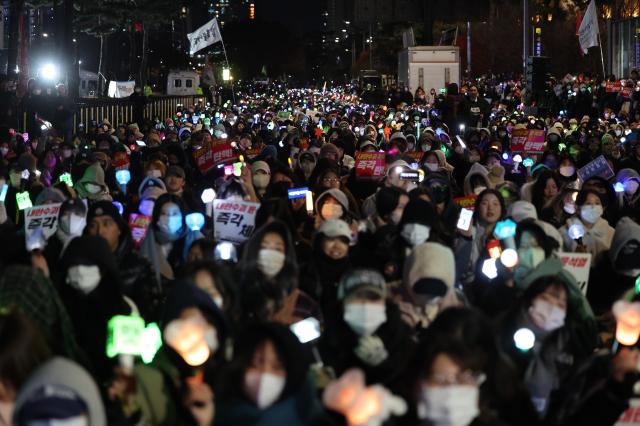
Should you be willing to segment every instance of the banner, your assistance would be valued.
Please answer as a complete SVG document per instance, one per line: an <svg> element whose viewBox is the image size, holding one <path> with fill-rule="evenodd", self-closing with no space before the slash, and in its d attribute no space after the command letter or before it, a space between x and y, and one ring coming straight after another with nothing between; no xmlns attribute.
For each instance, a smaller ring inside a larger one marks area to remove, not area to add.
<svg viewBox="0 0 640 426"><path fill-rule="evenodd" d="M580 46L584 54L588 53L588 48L599 45L598 41L599 31L597 17L597 10L595 0L591 0L591 1L586 11L579 28L578 34Z"/></svg>
<svg viewBox="0 0 640 426"><path fill-rule="evenodd" d="M196 165L201 173L205 174L218 164L223 164L236 158L230 143L225 139L218 139L211 142L212 143L207 143L201 148L193 153L193 158Z"/></svg>
<svg viewBox="0 0 640 426"><path fill-rule="evenodd" d="M605 91L608 93L613 93L620 92L622 89L622 83L619 81L616 81L612 82L607 82L605 87Z"/></svg>
<svg viewBox="0 0 640 426"><path fill-rule="evenodd" d="M52 236L57 230L57 220L61 204L62 203L57 203L53 204L41 205L26 209L24 214L25 220L25 235L30 235L38 228L42 228L43 234L46 240L47 239Z"/></svg>
<svg viewBox="0 0 640 426"><path fill-rule="evenodd" d="M216 240L222 240L237 243L242 243L248 239L253 233L255 225L255 217L260 204L246 201L231 201L216 199L213 204L214 208L214 236Z"/></svg>
<svg viewBox="0 0 640 426"><path fill-rule="evenodd" d="M581 168L577 171L578 176L581 180L583 182L594 176L599 176L607 180L611 178L615 175L611 167L605 157L601 155L586 165Z"/></svg>
<svg viewBox="0 0 640 426"><path fill-rule="evenodd" d="M194 54L200 50L222 40L217 21L214 17L213 19L192 33L187 34L190 44L190 55Z"/></svg>
<svg viewBox="0 0 640 426"><path fill-rule="evenodd" d="M114 81L110 81L108 88L108 96L114 98L125 98L129 96L134 93L135 85L135 81L128 81L122 82Z"/></svg>
<svg viewBox="0 0 640 426"><path fill-rule="evenodd" d="M381 178L385 176L385 152L357 152L356 154L355 161L356 177L361 178Z"/></svg>
<svg viewBox="0 0 640 426"><path fill-rule="evenodd" d="M456 204L462 208L465 208L470 210L474 210L477 197L476 195L469 195L469 196L454 198L453 200Z"/></svg>
<svg viewBox="0 0 640 426"><path fill-rule="evenodd" d="M588 284L592 253L577 253L559 252L558 256L562 263L565 270L571 273L574 277L583 295L586 295Z"/></svg>
<svg viewBox="0 0 640 426"><path fill-rule="evenodd" d="M544 130L534 129L516 129L512 131L511 150L512 152L538 154L543 153L545 148L545 134Z"/></svg>
<svg viewBox="0 0 640 426"><path fill-rule="evenodd" d="M147 233L148 228L151 222L151 217L140 214L132 213L129 218L129 228L136 246L139 248L142 241L145 237Z"/></svg>

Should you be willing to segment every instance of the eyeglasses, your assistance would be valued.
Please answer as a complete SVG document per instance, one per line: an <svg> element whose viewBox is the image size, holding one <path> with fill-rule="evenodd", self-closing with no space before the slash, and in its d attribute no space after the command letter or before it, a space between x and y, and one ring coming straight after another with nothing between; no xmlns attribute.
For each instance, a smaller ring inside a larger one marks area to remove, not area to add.
<svg viewBox="0 0 640 426"><path fill-rule="evenodd" d="M470 370L466 370L456 374L447 374L443 373L433 374L428 377L427 382L438 386L461 385L475 385L480 386L486 379L486 375L481 372L474 372Z"/></svg>

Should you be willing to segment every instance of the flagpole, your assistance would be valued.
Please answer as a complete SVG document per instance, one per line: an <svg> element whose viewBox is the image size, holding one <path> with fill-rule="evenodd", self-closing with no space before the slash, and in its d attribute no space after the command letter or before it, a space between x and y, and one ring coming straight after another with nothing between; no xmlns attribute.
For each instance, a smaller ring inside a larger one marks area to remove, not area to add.
<svg viewBox="0 0 640 426"><path fill-rule="evenodd" d="M606 73L605 69L603 53L601 40L600 36L600 32L598 30L598 42L601 55L601 59L603 74L603 80L607 79L606 78Z"/></svg>
<svg viewBox="0 0 640 426"><path fill-rule="evenodd" d="M230 70L230 67L224 42L221 36L221 41L225 58L226 64L228 69ZM234 87L233 79L231 79L231 87L233 102L235 106L236 103L234 89L233 85Z"/></svg>

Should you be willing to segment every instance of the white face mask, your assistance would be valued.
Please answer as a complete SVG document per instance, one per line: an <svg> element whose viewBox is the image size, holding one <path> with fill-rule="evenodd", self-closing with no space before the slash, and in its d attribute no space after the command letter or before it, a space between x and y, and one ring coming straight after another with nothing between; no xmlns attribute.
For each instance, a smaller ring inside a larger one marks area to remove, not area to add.
<svg viewBox="0 0 640 426"><path fill-rule="evenodd" d="M430 227L422 224L412 223L403 226L401 233L401 235L411 246L415 246L423 243L428 240L430 233Z"/></svg>
<svg viewBox="0 0 640 426"><path fill-rule="evenodd" d="M479 415L479 390L477 386L465 385L449 385L451 386L433 387L427 387L423 388L422 393L417 409L419 418L429 420L431 425L436 426L467 426Z"/></svg>
<svg viewBox="0 0 640 426"><path fill-rule="evenodd" d="M102 193L102 187L99 185L98 185L91 183L87 183L84 185L87 192L91 194L99 194L101 191Z"/></svg>
<svg viewBox="0 0 640 426"><path fill-rule="evenodd" d="M87 266L85 265L77 265L69 268L67 274L66 283L75 289L80 291L86 295L93 291L99 285L101 278L100 268L96 265Z"/></svg>
<svg viewBox="0 0 640 426"><path fill-rule="evenodd" d="M258 189L265 189L268 185L270 180L270 176L266 174L257 174L252 177L253 182L253 185Z"/></svg>
<svg viewBox="0 0 640 426"><path fill-rule="evenodd" d="M86 225L86 217L78 215L72 213L72 214L62 216L59 220L59 227L61 231L68 235L73 236L80 236L82 233Z"/></svg>
<svg viewBox="0 0 640 426"><path fill-rule="evenodd" d="M575 214L576 210L576 208L575 204L571 203L565 203L563 207L563 209L566 213L571 215Z"/></svg>
<svg viewBox="0 0 640 426"><path fill-rule="evenodd" d="M475 195L479 195L481 193L488 188L484 186L477 186L479 187L475 187L473 191Z"/></svg>
<svg viewBox="0 0 640 426"><path fill-rule="evenodd" d="M599 205L583 205L580 209L580 215L583 220L591 224L593 224L598 221L598 219L602 216L603 212L603 207Z"/></svg>
<svg viewBox="0 0 640 426"><path fill-rule="evenodd" d="M562 176L567 177L572 177L575 172L575 167L571 166L562 166L559 168L559 172Z"/></svg>
<svg viewBox="0 0 640 426"><path fill-rule="evenodd" d="M628 180L624 185L625 194L629 196L633 196L636 192L640 184L638 181L634 180Z"/></svg>
<svg viewBox="0 0 640 426"><path fill-rule="evenodd" d="M20 187L21 183L22 176L21 172L16 172L14 173L10 173L10 182L12 187L16 188Z"/></svg>
<svg viewBox="0 0 640 426"><path fill-rule="evenodd" d="M258 408L263 409L267 408L276 402L280 397L285 386L286 382L285 377L268 373L261 373L257 371L251 370L246 372L244 380L244 387L248 397L255 403Z"/></svg>
<svg viewBox="0 0 640 426"><path fill-rule="evenodd" d="M154 169L155 170L150 170L147 172L147 176L148 176L160 179L162 175L160 170Z"/></svg>
<svg viewBox="0 0 640 426"><path fill-rule="evenodd" d="M343 209L341 205L332 203L324 203L321 209L321 215L324 220L336 219L340 219L343 214Z"/></svg>
<svg viewBox="0 0 640 426"><path fill-rule="evenodd" d="M533 269L537 267L541 262L545 260L546 256L544 249L537 247L531 247L526 249L518 249L517 252L518 252L519 266L526 267Z"/></svg>
<svg viewBox="0 0 640 426"><path fill-rule="evenodd" d="M161 215L158 220L157 224L159 229L165 234L170 235L178 233L182 227L182 215L175 215L169 216L165 215Z"/></svg>
<svg viewBox="0 0 640 426"><path fill-rule="evenodd" d="M373 335L380 326L385 323L387 319L386 314L386 307L384 304L372 303L349 303L345 305L343 319L355 333L361 336L368 336Z"/></svg>
<svg viewBox="0 0 640 426"><path fill-rule="evenodd" d="M427 144L423 144L422 146L421 144L421 148L423 152L427 152L431 150L431 145Z"/></svg>
<svg viewBox="0 0 640 426"><path fill-rule="evenodd" d="M425 165L428 169L429 171L434 172L438 171L439 167L440 166L436 163L425 163Z"/></svg>
<svg viewBox="0 0 640 426"><path fill-rule="evenodd" d="M565 322L566 312L562 309L539 298L534 300L529 309L529 314L532 320L537 326L546 331L553 331L563 326Z"/></svg>
<svg viewBox="0 0 640 426"><path fill-rule="evenodd" d="M140 200L139 208L139 212L144 215L147 216L151 217L152 216L155 203L153 200L145 199L141 201Z"/></svg>
<svg viewBox="0 0 640 426"><path fill-rule="evenodd" d="M305 161L300 163L300 167L303 172L306 176L310 175L313 171L315 167L315 162Z"/></svg>
<svg viewBox="0 0 640 426"><path fill-rule="evenodd" d="M257 264L258 269L269 279L274 278L281 271L284 266L285 258L285 254L279 251L270 249L260 249L258 253Z"/></svg>

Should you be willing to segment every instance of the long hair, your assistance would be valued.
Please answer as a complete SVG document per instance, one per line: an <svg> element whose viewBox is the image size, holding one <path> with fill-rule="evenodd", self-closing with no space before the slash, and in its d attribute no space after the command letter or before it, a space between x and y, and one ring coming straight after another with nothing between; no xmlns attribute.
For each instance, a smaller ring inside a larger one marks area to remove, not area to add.
<svg viewBox="0 0 640 426"><path fill-rule="evenodd" d="M294 245L289 229L285 223L277 220L268 223L256 231L246 245L242 260L239 264L241 302L244 316L250 318L259 318L266 319L269 315L278 311L282 306L285 297L297 287L298 276L299 272ZM272 279L268 279L258 268L257 260L263 239L268 233L275 233L281 236L285 244L285 260L282 270Z"/></svg>

